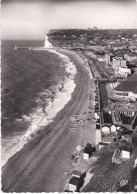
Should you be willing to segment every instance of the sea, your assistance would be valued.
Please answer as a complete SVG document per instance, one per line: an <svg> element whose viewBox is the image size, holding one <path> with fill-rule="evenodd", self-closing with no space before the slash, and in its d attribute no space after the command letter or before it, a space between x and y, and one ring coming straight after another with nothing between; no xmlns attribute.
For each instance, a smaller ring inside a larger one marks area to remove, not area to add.
<svg viewBox="0 0 137 194"><path fill-rule="evenodd" d="M10 157L11 157L19 151L38 133L46 126L51 123L59 111L68 103L75 88L75 83L74 78L77 72L75 66L71 60L66 56L58 52L54 49L50 49L44 48L44 40L2 40L1 45L1 114L1 145L2 148L1 163L3 167L6 164Z"/></svg>

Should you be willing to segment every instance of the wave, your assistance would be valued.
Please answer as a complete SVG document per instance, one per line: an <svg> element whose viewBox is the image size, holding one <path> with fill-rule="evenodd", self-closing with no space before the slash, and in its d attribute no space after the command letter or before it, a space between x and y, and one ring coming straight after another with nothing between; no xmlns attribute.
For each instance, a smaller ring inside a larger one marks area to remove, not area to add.
<svg viewBox="0 0 137 194"><path fill-rule="evenodd" d="M21 133L13 137L5 138L7 139L2 139L2 166L6 164L8 160L8 159L21 150L24 146L26 144L39 132L46 126L53 121L53 120L59 111L64 108L65 105L70 101L73 90L74 91L76 84L75 86L74 78L77 71L76 72L76 68L73 63L73 62L70 61L68 57L64 55L59 53L52 49L53 50L48 50L48 52L52 52L59 56L63 61L65 64L65 69L67 73L67 74L62 81L61 81L56 85L52 86L48 89L45 89L39 93L37 98L35 100L36 104L37 102L37 107L31 111L31 112L28 116L26 115L23 116L22 119L16 120L16 122L27 122L31 123L26 133L24 134Z"/></svg>

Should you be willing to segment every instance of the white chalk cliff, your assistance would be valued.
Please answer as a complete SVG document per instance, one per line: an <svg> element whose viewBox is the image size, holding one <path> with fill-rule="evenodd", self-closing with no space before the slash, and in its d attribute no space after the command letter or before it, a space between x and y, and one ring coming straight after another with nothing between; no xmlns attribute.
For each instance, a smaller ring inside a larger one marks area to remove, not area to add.
<svg viewBox="0 0 137 194"><path fill-rule="evenodd" d="M50 42L48 40L47 34L45 38L44 48L52 48L52 46Z"/></svg>

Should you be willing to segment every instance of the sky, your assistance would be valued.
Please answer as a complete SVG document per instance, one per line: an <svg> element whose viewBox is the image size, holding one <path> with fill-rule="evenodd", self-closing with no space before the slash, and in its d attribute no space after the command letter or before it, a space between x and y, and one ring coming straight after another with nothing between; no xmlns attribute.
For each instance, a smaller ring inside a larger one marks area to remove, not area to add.
<svg viewBox="0 0 137 194"><path fill-rule="evenodd" d="M50 29L65 28L87 28L95 26L102 29L126 29L137 28L137 1L133 0L2 0L2 39L43 39Z"/></svg>

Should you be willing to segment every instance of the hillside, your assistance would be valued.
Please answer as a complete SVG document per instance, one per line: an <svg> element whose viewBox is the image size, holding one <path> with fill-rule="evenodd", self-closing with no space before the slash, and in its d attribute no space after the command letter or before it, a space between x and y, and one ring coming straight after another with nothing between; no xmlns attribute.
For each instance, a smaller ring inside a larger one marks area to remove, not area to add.
<svg viewBox="0 0 137 194"><path fill-rule="evenodd" d="M131 158L126 161L125 161L120 164L115 164L111 162L113 153L116 148L120 149L124 146L130 145L127 141L123 140L119 140L119 141L104 147L94 154L94 156L98 158L98 159L94 166L93 166L89 169L88 174L90 173L92 176L90 180L87 185L86 185L82 188L81 189L82 192L117 192L119 191L124 192L135 191L135 186L137 182L137 167L135 167L135 161L137 158L137 145L133 147L133 152L132 150ZM88 177L85 177L85 181L86 179ZM124 184L125 181L125 186Z"/></svg>

